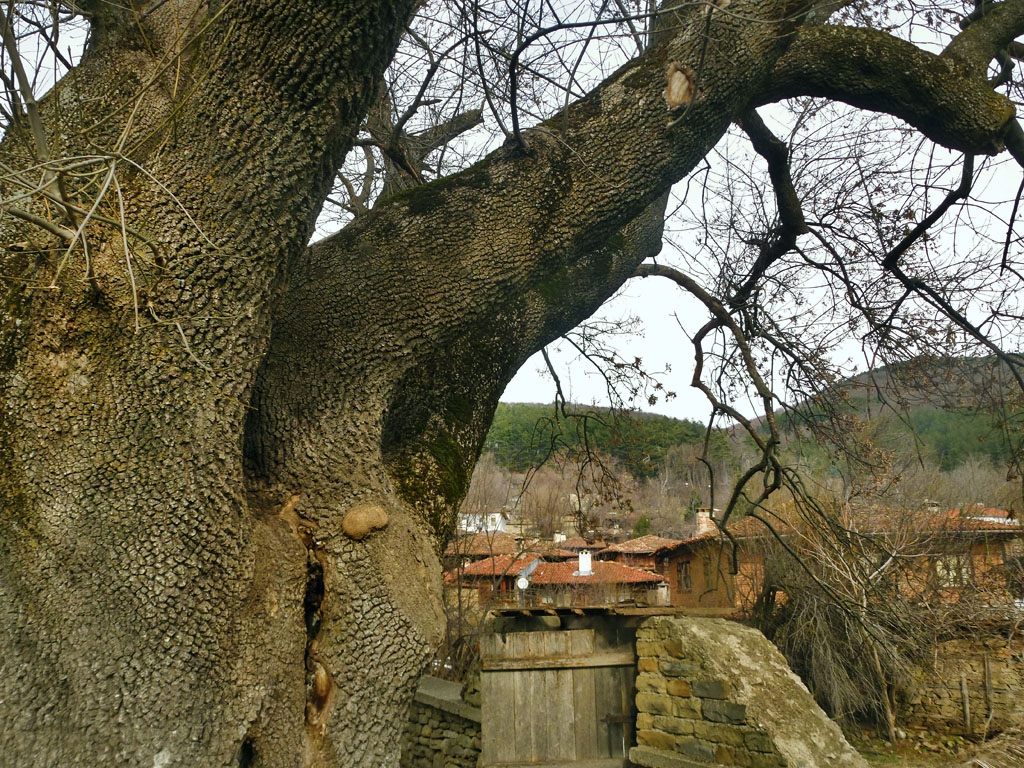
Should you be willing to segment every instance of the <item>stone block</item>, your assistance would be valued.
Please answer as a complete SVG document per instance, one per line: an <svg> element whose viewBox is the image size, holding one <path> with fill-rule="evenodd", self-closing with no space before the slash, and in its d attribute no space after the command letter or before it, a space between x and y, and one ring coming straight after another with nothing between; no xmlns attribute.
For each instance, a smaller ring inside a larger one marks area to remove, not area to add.
<svg viewBox="0 0 1024 768"><path fill-rule="evenodd" d="M639 711L655 714L671 715L676 714L674 706L675 699L663 694L641 692L636 695L636 706Z"/></svg>
<svg viewBox="0 0 1024 768"><path fill-rule="evenodd" d="M638 746L631 749L629 754L630 764L644 768L708 768L706 763L691 760L675 753L658 750L643 746Z"/></svg>
<svg viewBox="0 0 1024 768"><path fill-rule="evenodd" d="M787 764L786 760L781 756L775 753L767 753L749 752L750 762L750 768L785 768Z"/></svg>
<svg viewBox="0 0 1024 768"><path fill-rule="evenodd" d="M651 657L641 657L638 659L637 666L639 672L656 673L659 671L659 663L657 658Z"/></svg>
<svg viewBox="0 0 1024 768"><path fill-rule="evenodd" d="M654 726L654 718L655 716L649 713L641 712L636 715L636 730L651 730Z"/></svg>
<svg viewBox="0 0 1024 768"><path fill-rule="evenodd" d="M737 768L748 768L750 764L750 755L745 750L723 745L716 747L716 763L723 766L734 766Z"/></svg>
<svg viewBox="0 0 1024 768"><path fill-rule="evenodd" d="M695 738L680 737L677 742L676 750L681 754L687 757L708 762L714 762L716 759L716 751L714 745Z"/></svg>
<svg viewBox="0 0 1024 768"><path fill-rule="evenodd" d="M704 719L719 723L746 724L747 712L746 705L734 702L717 699L708 699L702 702L702 710Z"/></svg>
<svg viewBox="0 0 1024 768"><path fill-rule="evenodd" d="M690 663L665 659L659 660L658 668L661 673L667 677L680 677L691 678L696 675L700 674L701 670L699 666Z"/></svg>
<svg viewBox="0 0 1024 768"><path fill-rule="evenodd" d="M662 693L666 692L667 685L664 677L642 673L637 676L635 685L638 692L653 692Z"/></svg>
<svg viewBox="0 0 1024 768"><path fill-rule="evenodd" d="M676 737L670 734L655 730L637 732L637 741L638 745L642 745L673 752L676 748Z"/></svg>
<svg viewBox="0 0 1024 768"><path fill-rule="evenodd" d="M694 698L683 698L673 697L674 705L673 714L680 717L698 720L702 719L702 703L700 699Z"/></svg>
<svg viewBox="0 0 1024 768"><path fill-rule="evenodd" d="M676 659L683 659L688 656L686 647L680 639L676 637L669 637L664 644L665 650L668 655Z"/></svg>
<svg viewBox="0 0 1024 768"><path fill-rule="evenodd" d="M728 699L732 693L732 687L727 681L721 680L694 680L691 684L693 695L703 698L720 699Z"/></svg>
<svg viewBox="0 0 1024 768"><path fill-rule="evenodd" d="M686 735L690 736L694 735L694 720L665 716L653 716L653 727L658 730L675 735Z"/></svg>
<svg viewBox="0 0 1024 768"><path fill-rule="evenodd" d="M664 655L665 651L663 642L659 640L636 640L636 652L639 657L658 657Z"/></svg>
<svg viewBox="0 0 1024 768"><path fill-rule="evenodd" d="M744 732L744 743L747 749L752 751L769 753L774 751L774 747L769 736L766 732L758 730L749 730Z"/></svg>
<svg viewBox="0 0 1024 768"><path fill-rule="evenodd" d="M680 697L687 698L692 695L690 681L679 678L675 678L667 680L665 689L668 694Z"/></svg>
<svg viewBox="0 0 1024 768"><path fill-rule="evenodd" d="M736 747L744 747L744 733L737 727L704 721L693 721L694 728L693 732L695 736L706 741Z"/></svg>

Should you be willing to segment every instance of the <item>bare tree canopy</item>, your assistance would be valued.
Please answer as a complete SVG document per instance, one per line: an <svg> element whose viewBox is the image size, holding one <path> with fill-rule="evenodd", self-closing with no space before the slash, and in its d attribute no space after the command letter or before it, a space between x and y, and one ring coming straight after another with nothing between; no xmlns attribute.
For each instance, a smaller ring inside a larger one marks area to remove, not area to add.
<svg viewBox="0 0 1024 768"><path fill-rule="evenodd" d="M778 385L811 396L830 380L826 350L853 335L888 355L978 349L1001 357L1018 383L1020 245L1015 224L1024 140L1015 116L1017 35L1024 33L1024 1L899 4L749 0L667 3L659 9L622 0L569 3L154 1L120 3L3 3L3 137L0 147L0 729L3 765L306 766L396 765L399 729L416 679L442 630L438 552L451 528L500 394L524 359L583 321L632 276L666 276L704 304L708 320L693 337L700 381L719 413L738 416L729 394L752 383L770 415ZM753 502L781 482L771 415L750 480ZM326 200L351 221L335 235L307 246ZM689 234L678 257L657 262L666 223ZM88 34L80 59L66 41L76 28ZM62 76L43 97L48 69ZM499 138L477 140L480 123Z"/></svg>

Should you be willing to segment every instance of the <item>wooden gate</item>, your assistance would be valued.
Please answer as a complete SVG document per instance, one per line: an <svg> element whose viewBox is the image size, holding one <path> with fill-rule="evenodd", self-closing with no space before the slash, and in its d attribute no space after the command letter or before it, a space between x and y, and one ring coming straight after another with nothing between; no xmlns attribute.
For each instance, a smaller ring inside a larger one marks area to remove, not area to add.
<svg viewBox="0 0 1024 768"><path fill-rule="evenodd" d="M602 636L591 629L521 632L483 636L481 644L482 765L486 768L514 768L536 766L575 768L622 768L632 743L635 719L634 694L636 657L632 642L620 647L600 648Z"/></svg>

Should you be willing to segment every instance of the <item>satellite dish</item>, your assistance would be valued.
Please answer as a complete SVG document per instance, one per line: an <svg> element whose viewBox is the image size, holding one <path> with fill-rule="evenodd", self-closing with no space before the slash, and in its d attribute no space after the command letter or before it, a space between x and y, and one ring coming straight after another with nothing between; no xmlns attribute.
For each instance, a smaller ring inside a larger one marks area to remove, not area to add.
<svg viewBox="0 0 1024 768"><path fill-rule="evenodd" d="M525 576L521 576L517 579L516 586L521 590L526 590L529 586L530 583L528 578Z"/></svg>

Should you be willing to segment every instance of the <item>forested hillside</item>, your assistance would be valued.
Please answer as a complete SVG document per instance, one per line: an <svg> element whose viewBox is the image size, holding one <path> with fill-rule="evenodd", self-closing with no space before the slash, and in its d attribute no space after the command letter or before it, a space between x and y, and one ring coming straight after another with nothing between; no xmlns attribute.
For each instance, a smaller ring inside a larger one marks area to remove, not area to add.
<svg viewBox="0 0 1024 768"><path fill-rule="evenodd" d="M982 358L951 360L920 358L909 363L874 370L840 383L829 395L828 409L810 399L795 411L775 414L782 428L783 453L789 463L800 468L818 492L844 496L884 494L886 503L913 504L923 497L952 505L979 502L1008 505L1015 494L1008 481L1017 476L1015 454L1021 431L1021 407L994 361ZM642 413L616 413L591 407L569 406L564 414L551 405L501 403L483 449L494 456L494 465L516 475L555 456L577 463L581 455L593 455L610 464L632 491L635 509L684 508L712 502L723 506L734 478L752 454L748 438L727 428L713 430L708 440L707 466L701 460L707 428L698 422ZM852 461L837 450L837 444L854 445L867 453Z"/></svg>
<svg viewBox="0 0 1024 768"><path fill-rule="evenodd" d="M645 477L657 474L669 449L679 445L695 445L704 441L705 427L698 422L645 413L614 413L609 410L570 405L565 416L557 412L554 405L500 403L486 440L484 451L493 453L499 465L513 471L522 471L560 451L577 451L585 449L616 459L633 476Z"/></svg>

